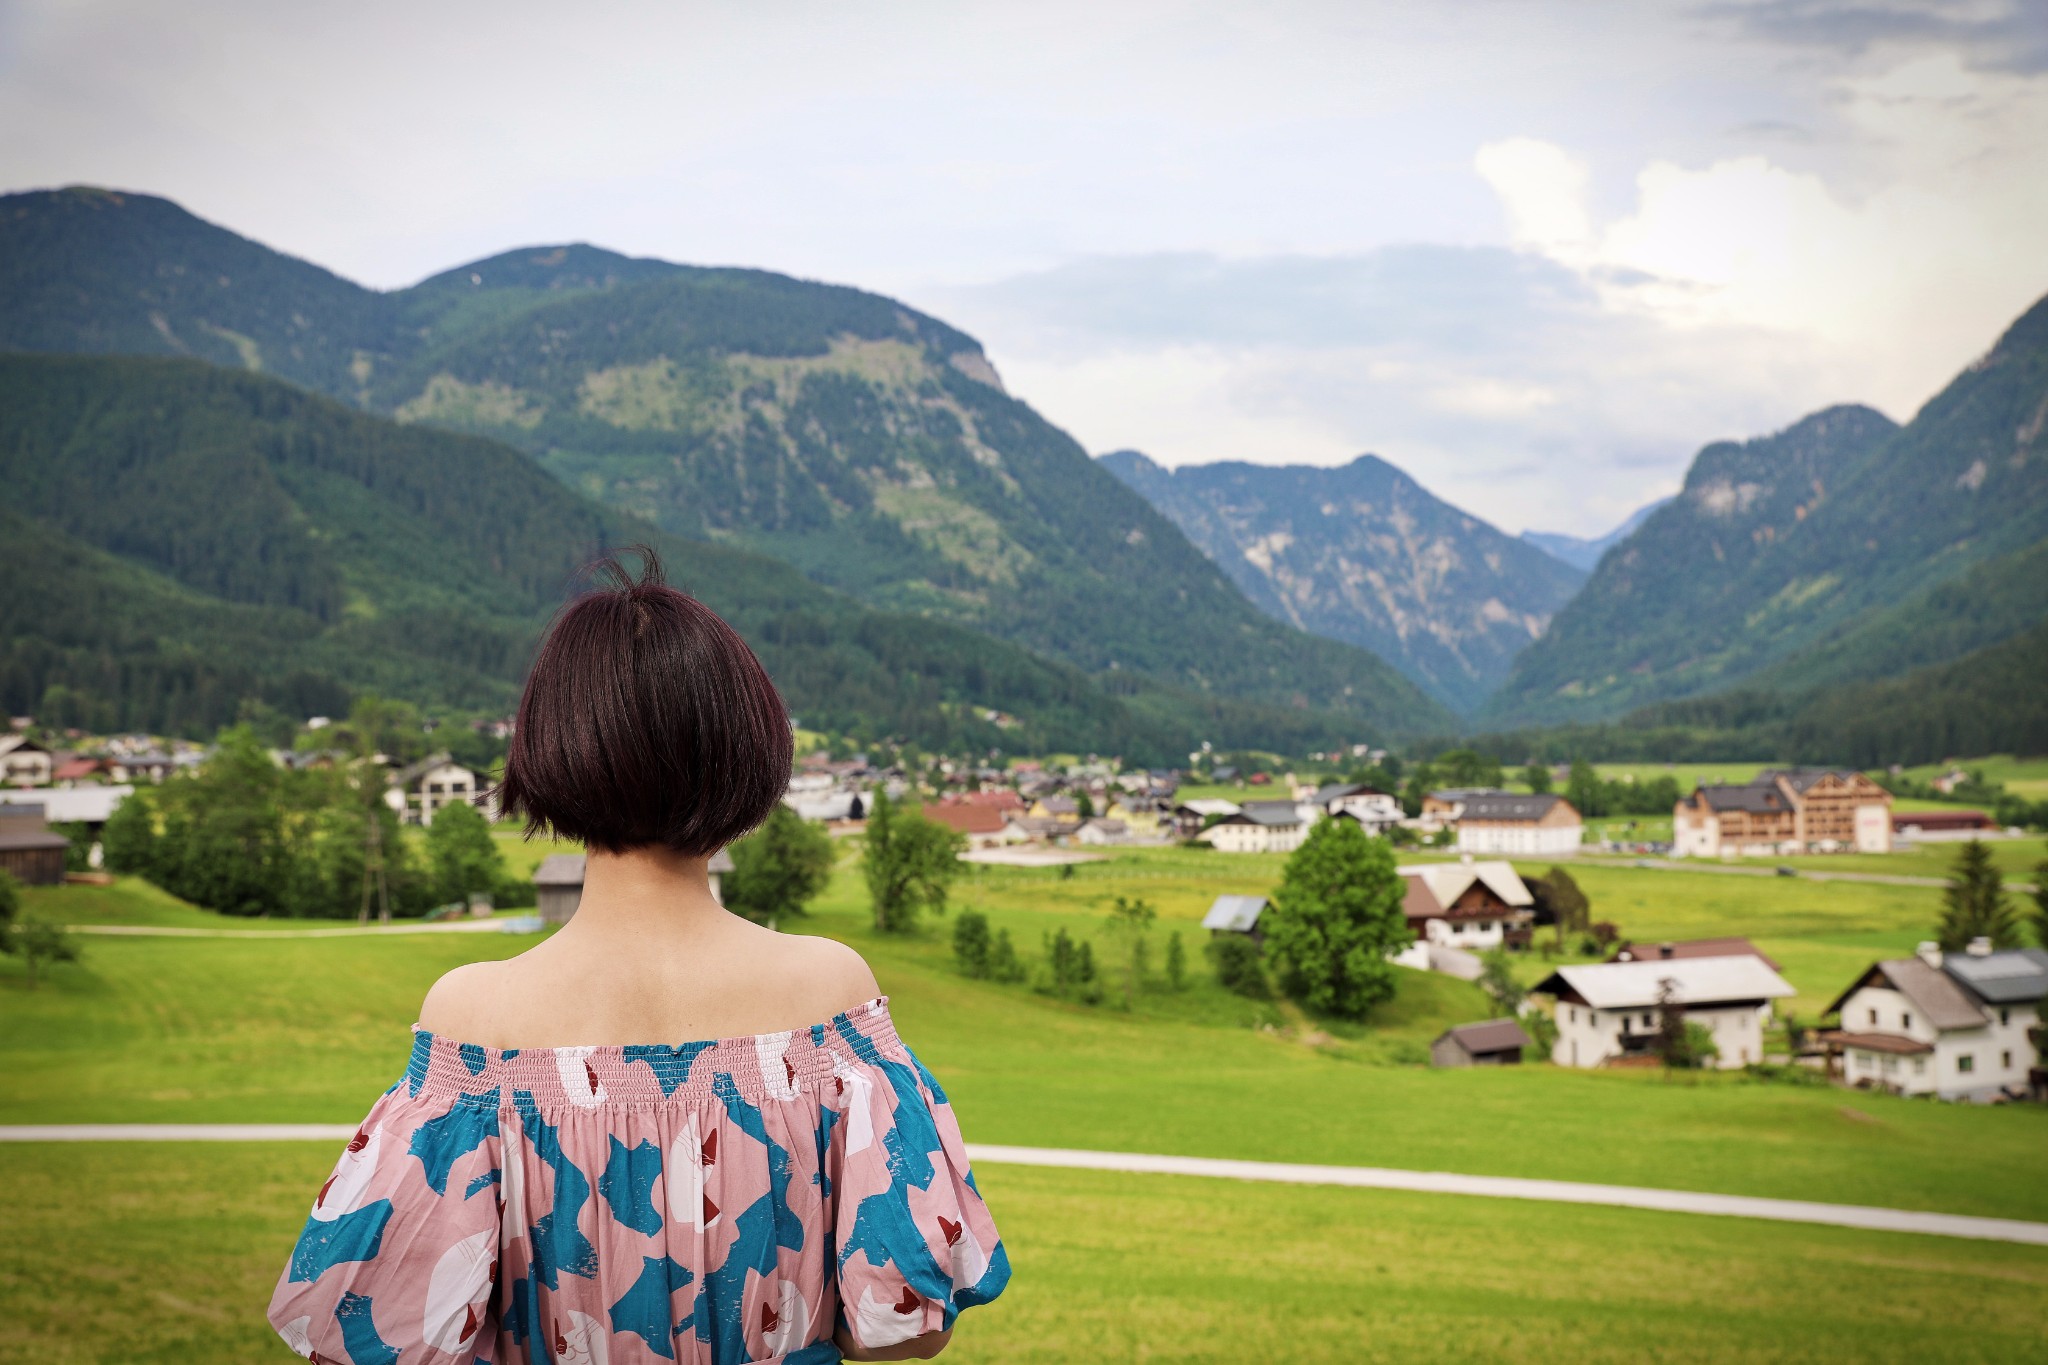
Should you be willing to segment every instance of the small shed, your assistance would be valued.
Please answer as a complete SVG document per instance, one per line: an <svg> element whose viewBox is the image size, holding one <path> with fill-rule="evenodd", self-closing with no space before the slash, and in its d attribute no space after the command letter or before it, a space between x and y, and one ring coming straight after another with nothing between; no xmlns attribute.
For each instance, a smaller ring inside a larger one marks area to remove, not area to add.
<svg viewBox="0 0 2048 1365"><path fill-rule="evenodd" d="M0 804L0 867L25 885L60 885L64 882L66 853L70 845L70 839L48 829L43 804Z"/></svg>
<svg viewBox="0 0 2048 1365"><path fill-rule="evenodd" d="M1435 1067L1517 1065L1521 1063L1524 1050L1534 1042L1515 1019L1502 1018L1458 1026L1443 1032L1431 1045L1431 1064Z"/></svg>
<svg viewBox="0 0 2048 1365"><path fill-rule="evenodd" d="M1263 934L1258 922L1269 900L1265 897L1240 895L1224 895L1216 898L1201 923L1214 934L1231 933L1245 934L1262 943Z"/></svg>
<svg viewBox="0 0 2048 1365"><path fill-rule="evenodd" d="M574 914L580 902L585 875L586 856L582 854L553 854L544 858L534 874L533 880L537 889L537 910L544 923L565 924ZM708 867L710 891L714 899L721 900L721 876L735 869L728 851L722 849L711 856Z"/></svg>

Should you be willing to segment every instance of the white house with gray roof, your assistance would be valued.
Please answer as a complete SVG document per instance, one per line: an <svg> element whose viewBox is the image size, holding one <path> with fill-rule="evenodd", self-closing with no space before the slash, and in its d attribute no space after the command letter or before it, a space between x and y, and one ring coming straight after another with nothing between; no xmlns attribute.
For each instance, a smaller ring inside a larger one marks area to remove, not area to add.
<svg viewBox="0 0 2048 1365"><path fill-rule="evenodd" d="M1564 856L1578 852L1584 836L1584 818L1567 800L1555 794L1527 795L1500 793L1466 795L1456 818L1458 851L1470 854L1500 854L1524 856Z"/></svg>
<svg viewBox="0 0 2048 1365"><path fill-rule="evenodd" d="M1236 853L1291 852L1301 846L1310 823L1296 803L1289 801L1248 802L1235 813L1225 817L1196 836L1199 841L1211 843L1218 851Z"/></svg>
<svg viewBox="0 0 2048 1365"><path fill-rule="evenodd" d="M2048 990L2048 949L1991 950L1988 941L1976 940L1965 953L1945 953L1933 943L1922 944L1914 957L1873 963L1828 1009L1839 1016L1839 1027L1821 1034L1839 1079L1851 1085L1947 1099L1984 1101L2025 1094L2039 1058L2029 1031L2039 1021Z"/></svg>
<svg viewBox="0 0 2048 1365"><path fill-rule="evenodd" d="M1662 1009L1678 1008L1688 1023L1700 1023L1711 1032L1718 1053L1712 1064L1726 1070L1763 1060L1763 1030L1772 1017L1772 1001L1797 994L1793 987L1755 955L1603 963L1559 968L1532 990L1554 997L1558 1037L1552 1053L1556 1064L1584 1068L1655 1055Z"/></svg>

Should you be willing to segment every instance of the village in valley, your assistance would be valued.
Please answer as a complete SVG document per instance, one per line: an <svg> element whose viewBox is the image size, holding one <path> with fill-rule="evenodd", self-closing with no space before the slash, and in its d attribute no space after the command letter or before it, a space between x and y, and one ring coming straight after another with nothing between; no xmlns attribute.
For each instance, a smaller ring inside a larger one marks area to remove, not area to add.
<svg viewBox="0 0 2048 1365"><path fill-rule="evenodd" d="M2043 1012L2048 1000L2048 845L1951 796L1988 790L1981 775L1948 763L1927 776L1733 764L1696 776L1667 819L1587 819L1567 794L1649 788L1651 764L1604 777L1587 765L1529 765L1508 780L1498 764L1465 750L1414 765L1365 743L1283 764L1277 755L1190 753L1185 768L1134 769L1102 758L955 759L882 744L876 756L822 737L800 756L779 816L813 829L821 869L859 859L877 804L929 830L953 866L933 875L936 909L954 881L957 967L988 976L977 890L1002 878L1034 878L1065 901L1076 884L1142 892L1170 866L1195 898L1176 907L1228 992L1269 1003L1254 1026L1326 1039L1318 1020L1272 1012L1284 995L1263 962L1278 888L1317 829L1351 831L1399 855L1386 959L1395 969L1471 983L1496 1012L1448 1024L1408 1059L1438 1067L1533 1065L1804 1077L1856 1090L1975 1103L2048 1102ZM490 920L513 935L542 931L573 916L584 876L582 853L519 845L516 827L496 823L493 761L513 723L489 718L446 730L399 707L404 754L371 748L367 724L313 717L265 756L278 771L338 780L379 812L356 859L362 921L393 922L390 881L416 842L430 865L461 859L432 844L459 824L474 844L467 881L424 869L397 916L431 922ZM134 850L102 838L124 801L194 780L220 764L218 747L156 737L59 734L19 716L0 743L0 870L61 911L65 886L110 888L143 868ZM1583 888L1632 883L1638 905L1687 874L1733 877L1759 906L1826 882L1834 889L1924 887L1925 935L1897 952L1794 985L1770 951L1774 915L1731 913L1687 937L1667 932L1654 908L1619 921ZM1114 913L1099 941L1072 940L1082 965L996 973L1066 999L1099 1002L1102 979L1124 970L1125 1009L1146 989L1180 989L1191 967L1175 929L1170 983L1145 980L1155 966L1144 938L1119 942ZM2042 864L2008 890L1987 845ZM58 930L41 935L52 964L76 960L77 939ZM737 866L727 850L711 862L713 894ZM1158 908L1118 893L1116 906L1144 905L1141 932ZM469 762L433 743L458 733ZM501 847L528 868L524 879L506 870ZM1136 951L1135 968L1096 965ZM1373 1010L1346 1021L1370 1033Z"/></svg>

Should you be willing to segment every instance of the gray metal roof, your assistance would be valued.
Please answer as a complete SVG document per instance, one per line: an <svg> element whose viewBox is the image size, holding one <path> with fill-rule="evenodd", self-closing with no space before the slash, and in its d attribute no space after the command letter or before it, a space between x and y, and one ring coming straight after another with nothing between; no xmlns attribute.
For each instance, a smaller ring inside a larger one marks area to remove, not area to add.
<svg viewBox="0 0 2048 1365"><path fill-rule="evenodd" d="M1239 815L1253 823L1269 826L1281 826L1301 823L1301 814L1293 802L1269 802L1248 802L1240 808Z"/></svg>
<svg viewBox="0 0 2048 1365"><path fill-rule="evenodd" d="M1256 926L1259 917L1268 902L1266 897L1239 895L1224 895L1216 898L1202 921L1203 927L1213 930L1249 932Z"/></svg>
<svg viewBox="0 0 2048 1365"><path fill-rule="evenodd" d="M1464 799L1461 819L1466 820L1529 821L1540 820L1563 800L1557 794L1489 794L1471 796Z"/></svg>
<svg viewBox="0 0 2048 1365"><path fill-rule="evenodd" d="M1441 1041L1446 1038L1454 1039L1469 1053L1483 1053L1525 1048L1532 1044L1532 1040L1513 1018L1502 1018L1457 1026L1445 1031L1436 1041Z"/></svg>
<svg viewBox="0 0 2048 1365"><path fill-rule="evenodd" d="M1709 809L1717 811L1736 810L1753 813L1773 813L1786 811L1790 808L1781 791L1773 785L1754 783L1741 785L1702 785L1696 790Z"/></svg>
<svg viewBox="0 0 2048 1365"><path fill-rule="evenodd" d="M544 858L532 876L535 885L581 886L584 880L586 859L584 854L552 854Z"/></svg>
<svg viewBox="0 0 2048 1365"><path fill-rule="evenodd" d="M1965 953L1950 953L1943 956L1943 970L1985 1001L1999 1005L2039 1001L2048 996L2048 950L2035 948L1998 951L1982 956Z"/></svg>

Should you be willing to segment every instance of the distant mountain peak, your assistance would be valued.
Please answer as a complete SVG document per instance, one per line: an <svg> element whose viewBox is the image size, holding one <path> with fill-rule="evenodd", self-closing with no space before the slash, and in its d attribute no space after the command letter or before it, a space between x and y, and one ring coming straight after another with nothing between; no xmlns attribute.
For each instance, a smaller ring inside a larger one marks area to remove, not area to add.
<svg viewBox="0 0 2048 1365"><path fill-rule="evenodd" d="M1673 499L1669 496L1654 500L1631 513L1621 524L1600 537L1578 537L1566 534L1524 530L1519 538L1588 575L1595 569L1607 550L1626 539L1653 514Z"/></svg>
<svg viewBox="0 0 2048 1365"><path fill-rule="evenodd" d="M1398 466L1370 452L1338 466L1227 461L1166 469L1140 452L1125 449L1099 457L1099 462L1164 513L1266 613L1303 629L1374 650L1455 710L1477 705L1582 581L1582 573L1436 497Z"/></svg>

